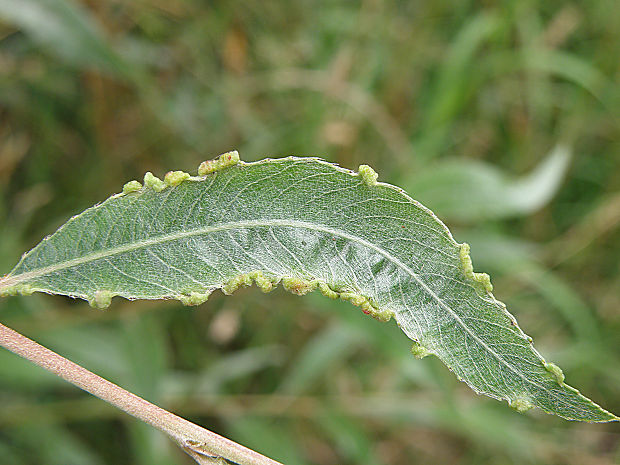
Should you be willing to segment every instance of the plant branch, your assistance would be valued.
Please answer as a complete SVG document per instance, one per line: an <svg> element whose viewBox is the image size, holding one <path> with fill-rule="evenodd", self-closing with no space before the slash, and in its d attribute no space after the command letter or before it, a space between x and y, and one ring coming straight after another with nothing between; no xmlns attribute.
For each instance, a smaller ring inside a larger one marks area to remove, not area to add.
<svg viewBox="0 0 620 465"><path fill-rule="evenodd" d="M165 410L133 394L77 364L46 348L0 323L0 345L12 352L59 376L65 380L135 417L155 427L165 433L178 444L189 455L201 464L223 464L225 460L242 465L283 465L277 462Z"/></svg>

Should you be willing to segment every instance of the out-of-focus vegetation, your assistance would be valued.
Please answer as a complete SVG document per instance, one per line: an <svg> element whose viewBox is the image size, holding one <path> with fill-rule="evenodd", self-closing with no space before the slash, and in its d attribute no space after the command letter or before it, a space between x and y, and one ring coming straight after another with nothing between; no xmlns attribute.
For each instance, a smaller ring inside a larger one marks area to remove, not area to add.
<svg viewBox="0 0 620 465"><path fill-rule="evenodd" d="M122 184L150 170L161 176L170 169L194 170L200 161L234 148L247 160L286 155L318 155L351 168L369 162L380 174L380 179L401 185L445 220L459 240L471 243L475 269L491 273L497 293L546 357L562 366L569 382L613 412L620 413L620 49L620 20L615 2L504 2L503 7L466 2L243 2L0 0L0 270L8 272L23 253L72 215L121 189ZM301 298L279 291L266 295L249 288L226 298L218 293L205 305L191 311L174 302L116 302L104 313L64 298L38 295L0 300L1 321L145 398L288 464L536 463L605 465L620 462L620 430L617 424L593 425L572 423L539 413L517 414L504 404L471 394L437 359L416 360L408 353L409 342L393 324L379 324L349 305L313 295ZM0 351L0 461L6 465L45 464L190 464L190 460L159 433L5 351Z"/></svg>

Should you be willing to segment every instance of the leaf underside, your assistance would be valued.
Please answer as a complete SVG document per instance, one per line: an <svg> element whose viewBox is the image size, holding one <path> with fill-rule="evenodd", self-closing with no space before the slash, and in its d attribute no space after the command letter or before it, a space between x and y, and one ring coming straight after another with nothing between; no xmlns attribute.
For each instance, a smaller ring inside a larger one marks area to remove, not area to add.
<svg viewBox="0 0 620 465"><path fill-rule="evenodd" d="M567 419L599 422L619 420L563 382L561 369L545 362L501 302L493 297L487 275L472 272L467 245L457 244L446 227L434 214L396 187L375 181L376 177L370 168L362 166L359 174L315 158L292 157L237 164L214 161L199 176L189 177L186 173L174 172L163 181L145 176L145 185L129 182L124 193L116 195L74 217L25 255L11 273L0 281L0 294L40 292L84 298L96 306L105 307L113 295L131 299L178 299L188 304L200 304L217 288L229 293L239 286L254 282L266 291L281 282L290 291L302 294L316 288L329 297L347 299L382 321L393 316L406 335L415 342L413 352L419 356L430 353L440 358L458 377L477 392L505 401L521 412L534 406Z"/></svg>

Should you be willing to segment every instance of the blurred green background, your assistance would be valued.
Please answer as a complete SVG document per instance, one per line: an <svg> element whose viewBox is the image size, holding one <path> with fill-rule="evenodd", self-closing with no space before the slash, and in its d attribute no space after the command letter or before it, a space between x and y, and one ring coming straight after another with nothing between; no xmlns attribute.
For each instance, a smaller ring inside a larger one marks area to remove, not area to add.
<svg viewBox="0 0 620 465"><path fill-rule="evenodd" d="M491 273L497 297L505 302L545 357L563 366L568 382L613 412L620 413L620 20L615 0L573 2L300 1L296 2L143 0L0 0L0 272L7 273L23 253L72 216L150 170L161 176L170 169L195 170L200 161L236 148L245 160L291 155L318 155L352 169L365 162L377 169L381 180L398 184L433 210L450 226L457 240L471 243L475 270ZM419 362L409 354L410 343L393 323L379 324L348 304L312 295L299 299L280 290L265 296L253 287L224 298L219 292L197 310L171 302L115 302L107 312L95 311L82 302L42 295L1 299L2 322L163 407L288 464L620 464L620 426L572 423L534 411L522 416L502 403L475 395L432 356ZM0 462L4 465L191 464L190 459L159 433L1 349L0 354Z"/></svg>

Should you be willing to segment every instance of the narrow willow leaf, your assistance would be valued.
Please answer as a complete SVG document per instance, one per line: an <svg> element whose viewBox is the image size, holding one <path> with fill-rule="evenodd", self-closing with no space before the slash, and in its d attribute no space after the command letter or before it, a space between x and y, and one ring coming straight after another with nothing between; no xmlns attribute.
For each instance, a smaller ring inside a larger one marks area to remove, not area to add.
<svg viewBox="0 0 620 465"><path fill-rule="evenodd" d="M199 177L171 171L163 181L147 173L143 187L137 182L126 183L124 191L74 217L25 255L12 272L0 281L0 291L3 295L38 291L87 299L95 307L106 307L115 295L130 299L177 299L192 306L204 302L215 288L229 294L240 286L256 283L265 293L279 283L299 296L318 288L327 297L347 300L381 321L393 318L414 344L415 355L434 354L475 391L507 402L520 412L535 406L566 419L602 422L619 419L565 384L560 368L544 361L502 303L494 298L488 275L473 271L468 244L457 244L444 224L434 214L396 187L376 181L376 173L365 164L356 173L315 158L287 158L249 163L239 162L236 151L200 165Z"/></svg>

